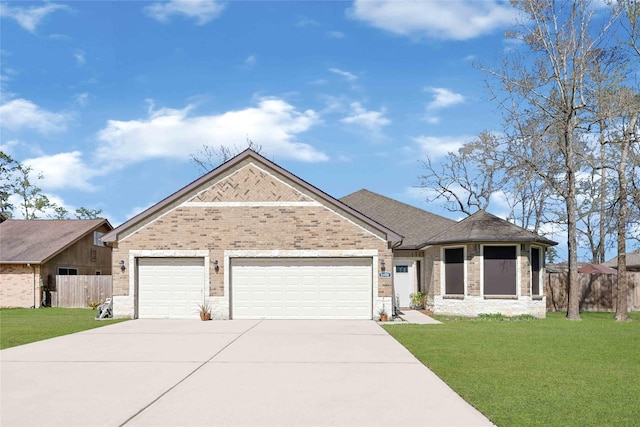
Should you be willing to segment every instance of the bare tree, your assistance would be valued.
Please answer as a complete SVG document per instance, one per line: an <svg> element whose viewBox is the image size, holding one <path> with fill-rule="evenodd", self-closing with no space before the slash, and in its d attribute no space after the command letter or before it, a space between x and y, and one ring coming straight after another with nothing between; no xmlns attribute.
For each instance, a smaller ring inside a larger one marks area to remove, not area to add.
<svg viewBox="0 0 640 427"><path fill-rule="evenodd" d="M569 261L569 299L567 319L579 319L580 298L577 269L578 251L578 176L584 163L583 156L586 146L580 130L585 126L583 114L589 81L590 58L598 51L605 50L607 31L615 21L615 17L605 20L598 29L592 22L592 9L588 0L563 1L539 0L512 0L512 5L527 18L509 36L525 43L526 51L520 56L513 52L505 58L502 70L482 68L500 83L500 91L494 90L505 116L505 132L516 146L510 153L514 165L537 175L563 200L566 216L567 242Z"/></svg>
<svg viewBox="0 0 640 427"><path fill-rule="evenodd" d="M247 138L245 147L241 148L235 145L232 147L225 145L221 145L217 147L209 145L203 145L202 149L191 155L191 160L200 170L204 174L205 174L234 157L242 151L246 149L250 149L258 153L262 153L262 146Z"/></svg>
<svg viewBox="0 0 640 427"><path fill-rule="evenodd" d="M429 156L423 164L426 173L420 177L420 187L430 190L432 194L428 196L427 201L445 200L447 209L454 212L459 211L469 215L479 210L486 210L489 205L491 196L500 186L501 176L497 158L492 157L498 144L496 137L488 132L480 135L477 139L464 145L456 152L449 152L445 159L436 166Z"/></svg>

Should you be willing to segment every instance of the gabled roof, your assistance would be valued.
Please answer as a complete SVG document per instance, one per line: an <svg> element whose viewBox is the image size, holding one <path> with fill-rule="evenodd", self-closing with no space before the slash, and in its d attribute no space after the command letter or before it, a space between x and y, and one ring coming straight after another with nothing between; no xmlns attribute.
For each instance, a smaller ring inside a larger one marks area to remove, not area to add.
<svg viewBox="0 0 640 427"><path fill-rule="evenodd" d="M438 234L443 230L457 223L452 220L378 194L365 189L362 189L339 199L343 202L376 221L391 227L405 237L399 249L416 249L425 241Z"/></svg>
<svg viewBox="0 0 640 427"><path fill-rule="evenodd" d="M94 219L90 220L7 220L0 223L0 263L11 264L41 264L55 256L91 232L106 224L109 229L113 228L106 219Z"/></svg>
<svg viewBox="0 0 640 427"><path fill-rule="evenodd" d="M640 249L630 252L626 253L626 261L627 269L632 268L640 268ZM601 265L607 266L613 268L617 268L617 256L616 256Z"/></svg>
<svg viewBox="0 0 640 427"><path fill-rule="evenodd" d="M236 156L149 208L117 227L102 238L103 242L115 242L122 236L144 225L157 214L177 206L210 183L223 176L228 171L246 161L254 161L300 186L310 193L316 198L361 221L368 226L386 235L386 240L395 244L402 240L402 236L389 228L364 215L351 207L336 199L250 149L247 149Z"/></svg>
<svg viewBox="0 0 640 427"><path fill-rule="evenodd" d="M552 241L486 212L481 210L459 222L437 235L424 241L423 247L436 244L450 244L480 242L533 242L551 246L557 244L557 242Z"/></svg>

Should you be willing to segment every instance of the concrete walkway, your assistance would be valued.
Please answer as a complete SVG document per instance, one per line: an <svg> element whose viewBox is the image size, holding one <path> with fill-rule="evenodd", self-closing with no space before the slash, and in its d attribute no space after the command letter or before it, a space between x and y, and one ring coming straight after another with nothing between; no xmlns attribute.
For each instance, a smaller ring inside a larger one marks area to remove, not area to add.
<svg viewBox="0 0 640 427"><path fill-rule="evenodd" d="M399 312L399 317L405 322L412 324L441 324L441 322L417 310L405 309L401 309Z"/></svg>
<svg viewBox="0 0 640 427"><path fill-rule="evenodd" d="M373 321L259 321L135 320L0 351L0 426L362 426L383 425L490 426L490 422L460 397Z"/></svg>

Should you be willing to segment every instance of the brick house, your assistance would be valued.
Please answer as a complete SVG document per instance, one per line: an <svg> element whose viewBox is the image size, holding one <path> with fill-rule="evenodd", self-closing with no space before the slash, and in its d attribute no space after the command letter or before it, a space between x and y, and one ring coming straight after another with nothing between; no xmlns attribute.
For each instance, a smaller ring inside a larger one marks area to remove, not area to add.
<svg viewBox="0 0 640 427"><path fill-rule="evenodd" d="M389 314L398 303L403 307L404 293L433 289L431 301L439 301L436 295L477 302L484 301L483 289L464 278L462 294L439 291L440 257L448 252L428 243L428 238L461 224L388 199L372 214L355 196L337 200L251 150L247 150L106 234L103 238L113 249L113 302L115 315L139 318L196 318L198 305L206 301L212 305L214 318L351 319L373 319L383 307ZM523 285L530 275L525 274L527 250L535 239L528 234L524 240L509 241L509 245L518 247L517 275L521 283L513 295L495 295L513 303L533 298ZM478 243L474 239L463 252L465 260ZM535 242L542 248L552 243L539 238ZM375 193L365 192L369 199L380 200ZM448 248L450 244L443 240L441 248ZM457 248L461 244L453 241L450 246ZM474 314L472 310L464 309L464 314ZM433 308L446 306L439 302Z"/></svg>
<svg viewBox="0 0 640 427"><path fill-rule="evenodd" d="M425 306L436 314L476 316L483 313L501 313L507 315L529 314L543 318L546 313L544 290L544 261L546 247L558 244L482 210L458 222L447 219L366 190L361 190L340 199L344 202L376 221L393 225L394 230L404 236L403 242L394 249L394 293L398 307L409 307L411 294L419 291L425 294Z"/></svg>
<svg viewBox="0 0 640 427"><path fill-rule="evenodd" d="M46 301L47 291L56 291L55 275L78 275L111 274L111 250L99 239L113 228L106 219L78 220L9 220L0 222L0 307L38 307Z"/></svg>

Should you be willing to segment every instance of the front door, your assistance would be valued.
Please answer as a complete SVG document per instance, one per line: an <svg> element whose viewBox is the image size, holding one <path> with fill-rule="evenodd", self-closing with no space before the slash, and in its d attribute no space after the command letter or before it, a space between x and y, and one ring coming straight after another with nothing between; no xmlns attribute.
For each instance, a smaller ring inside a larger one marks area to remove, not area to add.
<svg viewBox="0 0 640 427"><path fill-rule="evenodd" d="M394 262L394 269L393 276L396 301L399 307L409 308L411 304L410 296L414 291L414 261L408 260L406 261L398 260Z"/></svg>

